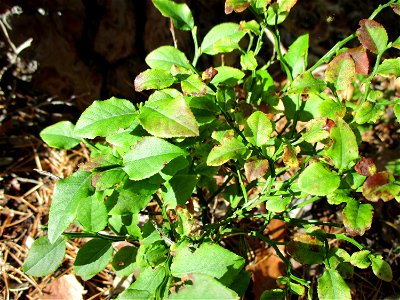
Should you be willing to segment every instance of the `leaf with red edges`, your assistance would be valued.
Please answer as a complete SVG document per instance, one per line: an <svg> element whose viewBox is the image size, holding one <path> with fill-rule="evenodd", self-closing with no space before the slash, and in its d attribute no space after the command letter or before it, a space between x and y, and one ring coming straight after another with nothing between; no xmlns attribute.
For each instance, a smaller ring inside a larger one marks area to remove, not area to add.
<svg viewBox="0 0 400 300"><path fill-rule="evenodd" d="M349 88L355 75L355 64L349 53L342 53L334 58L328 65L325 74L325 80L335 85L336 90L345 90Z"/></svg>
<svg viewBox="0 0 400 300"><path fill-rule="evenodd" d="M386 49L388 41L388 36L386 31L384 27L379 23L373 20L364 19L359 22L360 27L357 31L357 35L360 42L365 48L372 52L376 54L382 54Z"/></svg>
<svg viewBox="0 0 400 300"><path fill-rule="evenodd" d="M367 53L364 47L360 46L358 47L349 49L347 51L355 62L355 70L356 74L368 75L369 71L369 61Z"/></svg>
<svg viewBox="0 0 400 300"><path fill-rule="evenodd" d="M358 174L365 176L371 176L375 174L377 170L376 166L373 160L369 158L362 157L358 163L356 164L355 169Z"/></svg>

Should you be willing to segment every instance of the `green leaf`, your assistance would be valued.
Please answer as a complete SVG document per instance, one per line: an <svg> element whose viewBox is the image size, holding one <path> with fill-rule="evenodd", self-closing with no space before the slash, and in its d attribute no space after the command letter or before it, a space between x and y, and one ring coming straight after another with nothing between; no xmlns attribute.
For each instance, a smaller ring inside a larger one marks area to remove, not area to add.
<svg viewBox="0 0 400 300"><path fill-rule="evenodd" d="M299 234L294 236L294 237L287 245L287 251L293 259L303 264L317 264L322 262L325 256L325 251L323 242L318 239L314 236L307 234Z"/></svg>
<svg viewBox="0 0 400 300"><path fill-rule="evenodd" d="M140 92L144 90L157 89L162 89L166 88L170 86L176 81L169 71L157 69L148 69L136 76L134 81L135 91Z"/></svg>
<svg viewBox="0 0 400 300"><path fill-rule="evenodd" d="M325 153L331 158L335 166L340 170L344 170L349 168L354 165L354 161L359 157L358 150L357 140L355 135L348 124L341 118L337 118L335 125L331 128L330 135L332 141L330 146L325 149Z"/></svg>
<svg viewBox="0 0 400 300"><path fill-rule="evenodd" d="M250 0L226 0L225 3L225 14L229 14L233 12L234 10L237 14L238 13L242 12L247 9L250 4Z"/></svg>
<svg viewBox="0 0 400 300"><path fill-rule="evenodd" d="M70 149L74 147L80 143L80 139L79 136L75 135L74 130L74 126L71 122L67 121L62 121L47 127L40 132L40 136L46 144L52 147L62 149Z"/></svg>
<svg viewBox="0 0 400 300"><path fill-rule="evenodd" d="M284 58L287 63L290 67L292 71L293 78L296 78L296 76L304 72L307 65L308 56L309 38L309 34L303 34L295 40L289 48L287 53L285 54Z"/></svg>
<svg viewBox="0 0 400 300"><path fill-rule="evenodd" d="M190 198L195 187L197 182L197 175L179 174L172 177L169 181L164 184L166 191L161 193L165 205L170 209L175 209L177 205L184 205L189 198Z"/></svg>
<svg viewBox="0 0 400 300"><path fill-rule="evenodd" d="M296 283L290 282L289 284L289 288L291 292L295 294L300 296L304 296L305 292L305 287L301 285Z"/></svg>
<svg viewBox="0 0 400 300"><path fill-rule="evenodd" d="M152 176L162 170L165 166L168 163L173 159L180 156L185 156L186 152L182 149L162 139L155 137L144 137L141 141L137 142L135 146L123 157L125 167L123 168L131 180L141 180Z"/></svg>
<svg viewBox="0 0 400 300"><path fill-rule="evenodd" d="M297 0L279 0L275 3L274 3L268 7L267 14L268 12L267 19L267 24L269 25L273 25L282 23L287 17L292 7L296 4Z"/></svg>
<svg viewBox="0 0 400 300"><path fill-rule="evenodd" d="M82 114L78 120L75 128L74 133L80 137L93 139L98 136L104 137L114 133L120 129L124 129L130 127L132 123L136 118L137 115L136 110L133 104L127 100L112 97L110 99L102 101L94 101Z"/></svg>
<svg viewBox="0 0 400 300"><path fill-rule="evenodd" d="M284 300L285 298L285 292L281 289L273 289L271 290L265 290L262 294L260 298L260 300Z"/></svg>
<svg viewBox="0 0 400 300"><path fill-rule="evenodd" d="M400 104L396 104L395 106L394 104L393 110L398 122L400 122Z"/></svg>
<svg viewBox="0 0 400 300"><path fill-rule="evenodd" d="M142 299L153 299L154 297L148 291L132 289L127 289L122 293L118 295L117 300L123 300Z"/></svg>
<svg viewBox="0 0 400 300"><path fill-rule="evenodd" d="M320 116L329 118L330 119L334 120L338 117L342 118L345 116L346 110L346 106L339 102L327 97L327 98L322 101L319 105L318 108L318 112Z"/></svg>
<svg viewBox="0 0 400 300"><path fill-rule="evenodd" d="M378 119L383 112L384 110L380 107L369 101L365 101L361 106L360 109L356 111L354 118L357 124L363 124L367 123L374 124Z"/></svg>
<svg viewBox="0 0 400 300"><path fill-rule="evenodd" d="M322 163L317 162L310 165L300 174L298 183L300 190L309 194L314 195L323 196L328 195L332 193L339 187L340 183L340 177L330 171L324 167Z"/></svg>
<svg viewBox="0 0 400 300"><path fill-rule="evenodd" d="M355 200L351 200L353 201L348 201L346 206L343 210L343 222L345 226L347 234L354 236L355 235L362 235L371 227L373 214L373 208L371 204L362 204Z"/></svg>
<svg viewBox="0 0 400 300"><path fill-rule="evenodd" d="M78 252L74 265L74 269L76 274L80 276L84 280L88 280L93 277L101 271L107 266L111 259L113 254L113 249L112 244L110 241L102 239L93 239L88 242L82 246L82 247Z"/></svg>
<svg viewBox="0 0 400 300"><path fill-rule="evenodd" d="M368 268L371 264L371 261L369 260L369 256L371 252L368 250L360 250L362 251L355 252L351 255L350 262L353 265L359 268L364 269Z"/></svg>
<svg viewBox="0 0 400 300"><path fill-rule="evenodd" d="M48 233L50 243L54 243L59 238L62 233L72 222L75 218L77 211L77 209L81 201L88 197L92 192L91 179L92 177L90 172L77 171L69 177L58 181L55 187L49 214Z"/></svg>
<svg viewBox="0 0 400 300"><path fill-rule="evenodd" d="M127 174L120 168L114 168L116 169L112 169L101 172L97 174L93 177L93 184L98 191L107 190L105 189L113 188L118 184L120 184L124 182L127 177Z"/></svg>
<svg viewBox="0 0 400 300"><path fill-rule="evenodd" d="M325 74L325 80L330 83L333 84L336 90L347 90L350 86L355 77L355 64L349 53L342 53L334 58L328 65Z"/></svg>
<svg viewBox="0 0 400 300"><path fill-rule="evenodd" d="M273 125L267 115L260 111L256 111L248 118L243 132L248 141L254 145L259 147L267 144L273 131Z"/></svg>
<svg viewBox="0 0 400 300"><path fill-rule="evenodd" d="M371 260L373 273L379 278L382 280L389 282L393 281L393 275L391 267L386 261L384 261L380 255L370 255L369 258Z"/></svg>
<svg viewBox="0 0 400 300"><path fill-rule="evenodd" d="M166 271L164 266L158 266L155 268L148 267L141 271L141 272L139 276L134 283L130 286L128 290L133 290L146 291L154 295L159 287L163 282L165 279L166 275Z"/></svg>
<svg viewBox="0 0 400 300"><path fill-rule="evenodd" d="M191 69L190 63L185 54L176 48L172 46L161 46L148 54L145 60L148 66L153 69L158 69L168 71L170 71L173 65L187 69Z"/></svg>
<svg viewBox="0 0 400 300"><path fill-rule="evenodd" d="M318 289L317 287L318 295L319 300L329 300L334 299L347 300L347 299L351 300L351 296L350 289L338 272L338 271L330 269L326 269L321 277L318 281Z"/></svg>
<svg viewBox="0 0 400 300"><path fill-rule="evenodd" d="M195 118L188 105L182 96L171 98L169 95L164 97L150 98L140 110L139 120L144 129L145 129L154 136L167 138L174 137L184 137L199 136L199 129Z"/></svg>
<svg viewBox="0 0 400 300"><path fill-rule="evenodd" d="M215 279L208 275L195 273L189 275L190 282L191 280L191 285L185 285L179 289L177 293L173 292L168 299L219 299L223 300L228 299L238 299L238 295L232 290L228 288Z"/></svg>
<svg viewBox="0 0 400 300"><path fill-rule="evenodd" d="M242 54L240 58L240 63L242 67L243 70L254 70L256 69L258 64L253 51L249 51L249 52Z"/></svg>
<svg viewBox="0 0 400 300"><path fill-rule="evenodd" d="M233 282L234 279L244 265L245 261L243 258L216 244L208 243L203 243L193 254L187 245L181 245L175 252L176 254L171 265L171 274L175 277L180 278L185 275L197 273L208 275L218 279L222 283L228 285Z"/></svg>
<svg viewBox="0 0 400 300"><path fill-rule="evenodd" d="M221 66L214 69L218 72L211 81L212 84L217 85L221 83L228 85L234 85L245 76L245 73L238 69L232 67L226 66Z"/></svg>
<svg viewBox="0 0 400 300"><path fill-rule="evenodd" d="M292 83L288 92L289 93L301 94L318 93L322 92L325 88L326 87L326 83L322 80L314 78L310 71L301 74L294 79Z"/></svg>
<svg viewBox="0 0 400 300"><path fill-rule="evenodd" d="M377 73L381 75L393 75L397 77L400 77L400 58L396 58L392 59L386 59L380 64L378 68Z"/></svg>
<svg viewBox="0 0 400 300"><path fill-rule="evenodd" d="M175 27L181 30L186 31L192 30L194 27L194 20L191 12L189 8L186 3L179 4L173 1L169 0L152 0L154 5L161 13L165 17L171 18Z"/></svg>
<svg viewBox="0 0 400 300"><path fill-rule="evenodd" d="M317 142L321 141L329 137L329 133L325 128L327 120L326 118L316 118L318 119L313 119L306 124L307 132L303 134L303 137L306 142L313 144Z"/></svg>
<svg viewBox="0 0 400 300"><path fill-rule="evenodd" d="M34 241L29 251L28 256L25 261L22 267L22 270L29 275L34 276L44 276L56 271L61 264L63 260L66 250L66 245L64 239L60 237L54 243L50 243L47 237L41 237Z"/></svg>
<svg viewBox="0 0 400 300"><path fill-rule="evenodd" d="M206 94L206 90L207 86L206 85L202 80L200 76L196 74L192 74L194 75L191 75L187 78L181 82L182 91L186 97L187 95L191 96L196 96L198 97L203 96Z"/></svg>
<svg viewBox="0 0 400 300"><path fill-rule="evenodd" d="M113 269L115 270L118 277L128 276L133 273L135 269L135 265L134 264L136 260L137 248L129 246L125 246L118 250L118 252L114 255L112 263Z"/></svg>
<svg viewBox="0 0 400 300"><path fill-rule="evenodd" d="M98 232L104 229L107 224L108 218L107 210L105 204L104 205L103 193L95 193L95 194L81 201L77 213L77 219L86 231L93 232Z"/></svg>
<svg viewBox="0 0 400 300"><path fill-rule="evenodd" d="M263 14L267 11L266 10L267 5L272 1L270 0L251 0L251 6L256 14Z"/></svg>
<svg viewBox="0 0 400 300"><path fill-rule="evenodd" d="M239 43L245 34L245 32L241 31L239 24L233 23L222 23L215 26L208 32L204 38L200 48L202 53L211 55L215 55L219 53L223 53L230 52L236 49L240 49Z"/></svg>
<svg viewBox="0 0 400 300"><path fill-rule="evenodd" d="M223 164L231 159L237 159L242 157L247 151L247 147L243 143L239 141L235 138L224 138L220 146L215 146L210 152L207 158L207 165L212 166L218 166Z"/></svg>
<svg viewBox="0 0 400 300"><path fill-rule="evenodd" d="M357 31L357 35L359 40L362 45L370 51L376 54L381 54L385 52L387 46L388 40L388 36L386 31L384 27L379 23L373 20L364 19L359 22L360 27Z"/></svg>
<svg viewBox="0 0 400 300"><path fill-rule="evenodd" d="M148 180L134 181L130 180L126 182L124 186L119 191L115 191L111 196L109 196L105 204L107 208L110 215L125 215L134 214L139 212L145 208L147 204L151 201L151 195L156 192L159 187L157 184L153 184Z"/></svg>
<svg viewBox="0 0 400 300"><path fill-rule="evenodd" d="M392 43L392 47L398 49L400 49L400 36Z"/></svg>
<svg viewBox="0 0 400 300"><path fill-rule="evenodd" d="M291 201L292 200L288 197L272 196L268 196L270 197L266 197L266 199L265 206L267 210L272 212L275 213L279 213L285 211L287 206Z"/></svg>

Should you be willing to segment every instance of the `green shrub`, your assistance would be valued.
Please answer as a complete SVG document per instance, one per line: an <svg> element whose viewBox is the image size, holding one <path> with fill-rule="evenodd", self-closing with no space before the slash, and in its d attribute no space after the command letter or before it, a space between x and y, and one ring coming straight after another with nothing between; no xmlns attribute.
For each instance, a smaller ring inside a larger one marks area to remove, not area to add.
<svg viewBox="0 0 400 300"><path fill-rule="evenodd" d="M251 277L244 267L246 259L221 246L220 242L229 234L257 237L273 247L286 266L286 275L278 279L282 289L264 292L263 299L288 297L292 294L312 296L311 282L294 275L289 258L279 250L278 243L263 235L264 230L271 220L280 219L292 227L305 229L303 235L295 236L285 243L289 256L303 264L322 264L326 267L318 280L318 298L323 299L351 299L350 290L344 279L352 276L353 268L371 268L375 275L386 281L392 281L392 269L380 256L356 241L352 236L363 235L371 226L375 207L369 202L399 200L400 185L395 175L387 171L378 172L373 160L360 157L360 132L383 118L383 112L389 105L400 118L400 99L386 99L383 93L373 89L371 83L378 74L400 76L400 58L381 59L389 48L400 48L400 38L390 43L384 27L372 19L385 8L392 7L397 14L400 9L400 1L391 1L378 7L368 19L361 20L357 32L340 41L312 66L308 66L309 35L305 34L296 39L286 53L282 53L278 25L286 19L296 0L226 0L226 13L250 10L255 20L239 23L222 23L212 28L199 43L194 19L188 6L168 0L153 0L153 4L166 17L171 18L175 29L192 32L195 56L191 60L175 46L163 46L151 52L145 60L150 68L135 78L135 91L155 90L144 104L136 106L127 100L114 98L103 101L96 101L83 112L76 124L64 121L44 129L40 135L46 143L57 148L70 149L82 142L92 149L90 161L84 164L70 177L58 180L54 192L48 223L48 235L35 241L22 268L28 275L43 276L55 271L62 261L65 253L65 238L92 237L79 251L74 265L75 273L87 281L111 263L117 275L141 274L119 298L144 299L175 298L211 298L228 299L242 297ZM291 211L322 200L342 210L343 223L325 223L320 220L307 220L293 217ZM202 55L215 56L235 50L239 53L241 69L223 65L200 70L195 66ZM258 56L268 34L273 37L274 53L266 65L259 65ZM223 217L210 218L210 204L220 195L230 203ZM285 86L278 89L267 69L274 64L279 64L287 79ZM257 218L262 225L257 229L245 229L234 226L240 220ZM358 251L350 253L330 245L332 239L343 240L353 245ZM126 241L132 244L115 252L112 242ZM333 234L322 229L329 227L345 228L345 233ZM347 49L346 44L357 37L360 43L359 47ZM71 223L78 224L83 231L65 232ZM313 72L327 62L324 78ZM150 220L144 224L138 220L147 214ZM159 209L145 209L152 201ZM263 202L267 212L255 210ZM345 93L352 87L356 90L352 96ZM370 67L367 52L374 57Z"/></svg>

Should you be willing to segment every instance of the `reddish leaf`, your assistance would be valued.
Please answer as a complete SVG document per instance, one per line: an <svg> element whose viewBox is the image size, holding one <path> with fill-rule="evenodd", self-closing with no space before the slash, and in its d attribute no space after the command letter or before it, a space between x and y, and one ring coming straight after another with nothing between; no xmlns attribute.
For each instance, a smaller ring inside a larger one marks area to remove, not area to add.
<svg viewBox="0 0 400 300"><path fill-rule="evenodd" d="M350 86L355 75L355 64L349 53L342 53L334 58L328 65L325 73L325 77L326 81L333 84L337 90L346 90Z"/></svg>
<svg viewBox="0 0 400 300"><path fill-rule="evenodd" d="M301 148L297 147L296 148L291 145L286 145L284 146L283 161L285 165L290 167L295 168L299 166L299 164L298 160L296 156L300 151L300 149Z"/></svg>
<svg viewBox="0 0 400 300"><path fill-rule="evenodd" d="M367 53L364 47L360 46L358 47L349 49L347 52L350 54L355 63L355 70L356 74L368 75L369 71L369 61Z"/></svg>
<svg viewBox="0 0 400 300"><path fill-rule="evenodd" d="M326 122L323 128L321 128L327 131L330 132L331 130L336 124L333 120L329 119L326 119Z"/></svg>
<svg viewBox="0 0 400 300"><path fill-rule="evenodd" d="M360 161L356 164L355 169L358 174L365 176L372 176L376 173L377 169L375 164L373 160L369 158L362 157Z"/></svg>
<svg viewBox="0 0 400 300"><path fill-rule="evenodd" d="M364 19L359 22L360 27L357 31L357 35L359 40L364 47L370 51L376 54L385 52L388 41L388 36L386 31L384 27L379 23L373 20Z"/></svg>
<svg viewBox="0 0 400 300"><path fill-rule="evenodd" d="M268 169L269 165L268 160L253 160L255 161L250 161L245 163L244 167L245 171L245 175L248 182L251 182L256 179L260 178L265 175Z"/></svg>
<svg viewBox="0 0 400 300"><path fill-rule="evenodd" d="M207 68L202 74L202 80L207 83L208 83L216 76L218 72L215 68L211 66L212 67Z"/></svg>
<svg viewBox="0 0 400 300"><path fill-rule="evenodd" d="M400 186L393 183L394 179L388 172L378 172L372 176L368 177L364 183L362 192L365 198L370 201L376 202L380 199L387 201L391 200L395 197L400 193Z"/></svg>
<svg viewBox="0 0 400 300"><path fill-rule="evenodd" d="M234 11L237 13L242 12L247 9L247 8L250 4L250 1L248 0L226 0L225 3L225 14L229 14L233 12Z"/></svg>
<svg viewBox="0 0 400 300"><path fill-rule="evenodd" d="M398 3L394 3L390 5L395 13L399 15L400 15L400 4Z"/></svg>

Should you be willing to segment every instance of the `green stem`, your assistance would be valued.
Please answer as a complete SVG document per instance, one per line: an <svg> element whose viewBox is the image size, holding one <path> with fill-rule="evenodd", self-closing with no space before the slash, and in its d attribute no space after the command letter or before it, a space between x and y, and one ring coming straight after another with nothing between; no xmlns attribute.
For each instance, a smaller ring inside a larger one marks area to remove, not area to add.
<svg viewBox="0 0 400 300"><path fill-rule="evenodd" d="M194 57L192 63L193 67L196 67L197 62L201 54L200 49L198 45L197 34L197 26L194 26L192 30L191 31L192 36L194 44L194 51L195 49Z"/></svg>
<svg viewBox="0 0 400 300"><path fill-rule="evenodd" d="M237 169L237 174L240 186L245 202L246 204L248 201L248 197L245 185L244 184L242 178L242 176L239 169Z"/></svg>
<svg viewBox="0 0 400 300"><path fill-rule="evenodd" d="M129 237L125 236L117 236L107 235L99 233L93 232L63 232L65 233L61 234L69 239L84 238L100 238L106 240L115 241L113 242L129 240L133 241L137 241L137 239L130 239Z"/></svg>
<svg viewBox="0 0 400 300"><path fill-rule="evenodd" d="M327 234L327 237L330 238L334 238L346 241L352 244L358 248L360 250L364 250L367 248L365 247L353 239L349 237L342 233L340 234Z"/></svg>
<svg viewBox="0 0 400 300"><path fill-rule="evenodd" d="M227 178L218 188L205 202L208 204L219 194L222 192L233 177L234 175L231 173L230 173Z"/></svg>

